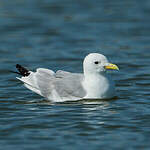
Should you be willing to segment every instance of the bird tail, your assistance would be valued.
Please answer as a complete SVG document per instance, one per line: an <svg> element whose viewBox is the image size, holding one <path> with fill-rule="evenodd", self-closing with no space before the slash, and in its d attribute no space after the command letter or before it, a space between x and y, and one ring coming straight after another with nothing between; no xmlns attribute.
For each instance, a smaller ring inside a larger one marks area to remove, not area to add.
<svg viewBox="0 0 150 150"><path fill-rule="evenodd" d="M16 64L16 69L17 67L18 72L12 71L11 72L18 74L24 77L26 77L30 75L30 71L18 64Z"/></svg>
<svg viewBox="0 0 150 150"><path fill-rule="evenodd" d="M18 74L22 76L20 79L20 77L16 77L16 78L24 83L25 87L27 87L29 89L42 96L42 95L39 89L38 88L38 87L34 79L34 73L25 68L18 64L16 64L16 69L17 67L18 72L12 71L10 72Z"/></svg>

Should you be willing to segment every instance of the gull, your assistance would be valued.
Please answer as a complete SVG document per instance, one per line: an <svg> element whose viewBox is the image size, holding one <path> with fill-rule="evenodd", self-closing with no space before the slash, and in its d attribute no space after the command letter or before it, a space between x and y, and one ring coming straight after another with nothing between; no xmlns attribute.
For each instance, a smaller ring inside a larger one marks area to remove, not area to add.
<svg viewBox="0 0 150 150"><path fill-rule="evenodd" d="M115 95L115 86L114 82L111 77L107 72L107 70L111 69L115 70L119 70L119 69L116 64L109 63L108 59L103 55L98 53L90 53L84 58L83 65L83 73L73 73L61 70L59 70L55 72L49 69L42 68L38 68L35 72L30 71L18 64L16 66L19 72L15 72L21 75L23 77L15 77L24 83L25 87L53 102L58 102L69 101L85 99L109 99L114 97Z"/></svg>

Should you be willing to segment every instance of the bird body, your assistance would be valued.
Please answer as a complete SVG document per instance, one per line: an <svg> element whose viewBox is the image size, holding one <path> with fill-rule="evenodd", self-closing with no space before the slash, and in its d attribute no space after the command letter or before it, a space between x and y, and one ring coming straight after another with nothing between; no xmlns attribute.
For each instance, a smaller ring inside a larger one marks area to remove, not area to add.
<svg viewBox="0 0 150 150"><path fill-rule="evenodd" d="M22 76L21 78L16 78L22 81L27 88L44 97L54 102L58 102L71 100L88 99L106 99L111 98L115 96L115 87L114 83L111 78L107 73L106 70L109 69L115 69L119 70L117 66L113 64L110 64L105 56L101 54L96 53L92 53L88 55L84 58L83 65L83 74L79 73L73 73L60 70L56 72L56 73L49 69L39 68L35 72L29 71L25 68L20 65L16 66L19 72Z"/></svg>

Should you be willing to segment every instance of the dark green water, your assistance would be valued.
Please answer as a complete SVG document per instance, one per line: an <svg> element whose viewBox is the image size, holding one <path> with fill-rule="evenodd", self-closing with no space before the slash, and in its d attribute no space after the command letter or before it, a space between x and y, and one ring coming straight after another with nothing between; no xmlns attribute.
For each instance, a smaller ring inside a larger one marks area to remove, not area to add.
<svg viewBox="0 0 150 150"><path fill-rule="evenodd" d="M43 0L1 0L0 3L0 150L78 150L82 149L91 150L150 150L150 51L150 0L113 0L109 1L103 0ZM48 102L43 98L31 92L22 86L20 82L15 79L15 74L10 73L9 70L14 70L16 62L34 70L38 67L42 67L49 68L53 70L61 69L74 72L82 72L82 60L89 52L98 52L107 56L110 61L118 65L121 71L117 72L111 72L113 78L116 82L117 88L117 98L109 101L86 101L52 104Z"/></svg>

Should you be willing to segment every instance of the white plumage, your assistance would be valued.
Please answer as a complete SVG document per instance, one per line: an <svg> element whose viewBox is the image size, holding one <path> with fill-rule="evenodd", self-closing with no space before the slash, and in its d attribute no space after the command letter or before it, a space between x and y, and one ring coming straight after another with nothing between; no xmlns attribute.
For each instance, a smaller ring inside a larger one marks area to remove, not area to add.
<svg viewBox="0 0 150 150"><path fill-rule="evenodd" d="M113 64L110 64L105 56L101 54L95 53L91 53L85 57L83 64L83 74L77 73L72 73L60 70L56 72L56 73L51 70L42 68L39 68L34 72L29 71L30 74L27 76L19 78L17 76L17 79L21 80L27 88L44 97L54 102L58 102L70 100L89 99L106 99L111 98L115 96L115 87L114 83L109 76L106 71L108 69L115 69L119 70L117 66Z"/></svg>

